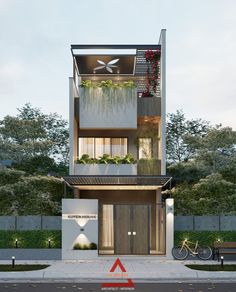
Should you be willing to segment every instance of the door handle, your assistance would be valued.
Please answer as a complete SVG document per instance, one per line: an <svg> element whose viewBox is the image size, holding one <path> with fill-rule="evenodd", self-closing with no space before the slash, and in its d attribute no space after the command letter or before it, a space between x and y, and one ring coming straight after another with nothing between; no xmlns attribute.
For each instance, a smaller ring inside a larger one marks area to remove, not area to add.
<svg viewBox="0 0 236 292"><path fill-rule="evenodd" d="M133 232L133 235L136 235L136 232Z"/></svg>
<svg viewBox="0 0 236 292"><path fill-rule="evenodd" d="M130 230L128 233L129 237L131 234Z"/></svg>

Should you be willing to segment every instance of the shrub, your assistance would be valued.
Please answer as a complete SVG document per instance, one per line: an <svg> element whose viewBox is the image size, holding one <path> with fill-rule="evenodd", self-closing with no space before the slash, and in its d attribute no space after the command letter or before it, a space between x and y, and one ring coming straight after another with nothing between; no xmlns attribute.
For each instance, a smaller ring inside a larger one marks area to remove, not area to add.
<svg viewBox="0 0 236 292"><path fill-rule="evenodd" d="M57 230L39 230L15 231L9 230L11 231L0 230L0 248L15 248L15 242L17 238L17 244L18 248L48 248L49 246L48 240L50 239L50 244L51 248L61 248L61 231Z"/></svg>
<svg viewBox="0 0 236 292"><path fill-rule="evenodd" d="M235 242L236 242L236 231L175 231L174 236L174 242L175 246L176 246L180 245L185 238L192 242L196 242L198 240L200 245L214 246L213 245L213 243L218 240L224 241Z"/></svg>
<svg viewBox="0 0 236 292"><path fill-rule="evenodd" d="M73 247L74 250L97 250L97 244L93 242L88 245L85 244L83 245L79 243L76 243Z"/></svg>

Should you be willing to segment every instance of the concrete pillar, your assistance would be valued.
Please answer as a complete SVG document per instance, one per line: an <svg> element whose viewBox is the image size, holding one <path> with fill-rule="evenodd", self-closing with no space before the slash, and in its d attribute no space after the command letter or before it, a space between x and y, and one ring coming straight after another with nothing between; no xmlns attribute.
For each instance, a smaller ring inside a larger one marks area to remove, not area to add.
<svg viewBox="0 0 236 292"><path fill-rule="evenodd" d="M166 256L168 259L172 259L172 249L174 245L174 199L170 198L168 199L166 199Z"/></svg>
<svg viewBox="0 0 236 292"><path fill-rule="evenodd" d="M162 158L161 163L161 175L165 175L166 173L166 29L162 29L159 41L159 43L161 46L161 61L160 59L161 65L161 72L160 78L161 78L160 82L161 90L161 142L161 154Z"/></svg>
<svg viewBox="0 0 236 292"><path fill-rule="evenodd" d="M80 190L78 188L74 188L74 198L79 199L80 197Z"/></svg>

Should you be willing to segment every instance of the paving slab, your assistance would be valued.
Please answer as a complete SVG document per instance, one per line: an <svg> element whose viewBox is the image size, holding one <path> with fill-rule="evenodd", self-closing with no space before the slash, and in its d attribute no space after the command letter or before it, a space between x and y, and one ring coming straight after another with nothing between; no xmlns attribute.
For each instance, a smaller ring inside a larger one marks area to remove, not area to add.
<svg viewBox="0 0 236 292"><path fill-rule="evenodd" d="M113 273L109 272L116 259L116 257L92 260L48 261L16 261L16 264L47 264L51 266L43 270L22 272L0 272L0 282L11 281L37 281L35 282L47 281L51 282L60 281L86 282L113 281L130 278L137 281L148 282L152 281L157 282L193 281L211 281L218 280L236 281L236 272L216 272L198 271L190 269L185 266L187 264L219 264L215 261L182 261L144 258L142 259L135 257L130 259L125 257L120 259L126 270L126 273L122 273L122 271L118 269ZM0 261L1 264L11 263L8 261ZM231 261L224 264L236 264L236 262L231 262Z"/></svg>

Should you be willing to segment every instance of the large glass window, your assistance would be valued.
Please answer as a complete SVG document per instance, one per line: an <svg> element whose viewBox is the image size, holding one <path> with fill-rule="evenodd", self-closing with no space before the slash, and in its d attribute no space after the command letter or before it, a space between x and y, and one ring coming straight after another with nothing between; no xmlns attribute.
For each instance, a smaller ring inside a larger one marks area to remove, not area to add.
<svg viewBox="0 0 236 292"><path fill-rule="evenodd" d="M97 158L98 158L104 154L111 154L111 149L110 138L95 138L95 153L94 157Z"/></svg>
<svg viewBox="0 0 236 292"><path fill-rule="evenodd" d="M83 154L87 154L92 158L98 158L104 154L108 154L113 157L118 156L122 157L126 155L127 153L127 138L90 138L85 137L79 139L78 155L80 158Z"/></svg>
<svg viewBox="0 0 236 292"><path fill-rule="evenodd" d="M139 138L139 159L148 159L152 158L152 139L150 138Z"/></svg>
<svg viewBox="0 0 236 292"><path fill-rule="evenodd" d="M111 152L112 150L112 154L113 158L114 156L118 156L122 157L126 155L127 153L127 139L121 138L112 138L112 147Z"/></svg>
<svg viewBox="0 0 236 292"><path fill-rule="evenodd" d="M94 138L79 138L79 156L80 158L83 154L87 154L91 157L94 157Z"/></svg>
<svg viewBox="0 0 236 292"><path fill-rule="evenodd" d="M103 205L102 208L102 224L101 237L102 241L101 248L108 249L114 249L114 231L113 212L113 205Z"/></svg>

